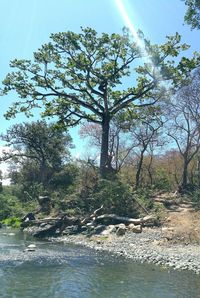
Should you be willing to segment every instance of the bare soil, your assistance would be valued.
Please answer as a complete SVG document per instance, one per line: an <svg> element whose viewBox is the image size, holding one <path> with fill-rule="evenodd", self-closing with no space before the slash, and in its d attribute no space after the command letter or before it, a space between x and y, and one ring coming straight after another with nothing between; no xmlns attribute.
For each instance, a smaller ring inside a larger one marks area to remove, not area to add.
<svg viewBox="0 0 200 298"><path fill-rule="evenodd" d="M163 206L165 217L163 223L162 231L166 238L170 243L185 243L186 245L191 243L196 244L200 244L200 210L197 210L194 205L190 202L185 200L177 194L166 193L160 195L155 198L155 201Z"/></svg>

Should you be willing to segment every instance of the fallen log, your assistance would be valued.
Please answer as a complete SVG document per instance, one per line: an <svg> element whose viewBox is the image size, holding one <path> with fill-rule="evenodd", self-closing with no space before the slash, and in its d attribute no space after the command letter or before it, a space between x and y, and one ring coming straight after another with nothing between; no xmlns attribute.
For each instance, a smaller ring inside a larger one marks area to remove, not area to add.
<svg viewBox="0 0 200 298"><path fill-rule="evenodd" d="M133 223L135 225L141 225L149 223L155 224L157 221L155 217L151 215L145 216L146 217L136 219L127 217L119 216L118 216L115 214L104 214L97 217L95 221L95 222L99 224L116 224L120 223L129 224Z"/></svg>
<svg viewBox="0 0 200 298"><path fill-rule="evenodd" d="M85 218L81 221L81 225L82 223L83 225L89 222L90 220L95 221L97 217L97 215L103 208L103 204L101 207L97 209L89 216Z"/></svg>

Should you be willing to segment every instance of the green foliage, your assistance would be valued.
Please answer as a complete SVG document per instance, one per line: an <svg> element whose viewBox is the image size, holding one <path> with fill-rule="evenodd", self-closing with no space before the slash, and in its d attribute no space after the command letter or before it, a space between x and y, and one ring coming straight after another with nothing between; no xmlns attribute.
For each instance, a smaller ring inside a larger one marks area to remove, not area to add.
<svg viewBox="0 0 200 298"><path fill-rule="evenodd" d="M141 212L144 210L140 209L143 207L147 210L151 210L154 206L154 203L152 198L153 190L154 189L148 188L138 188L137 191L134 192L134 197L139 204L141 204L142 207L139 207Z"/></svg>
<svg viewBox="0 0 200 298"><path fill-rule="evenodd" d="M0 220L2 220L9 217L16 216L22 216L23 212L23 210L22 206L17 198L18 197L16 197L12 195L1 193L0 196Z"/></svg>
<svg viewBox="0 0 200 298"><path fill-rule="evenodd" d="M163 85L177 88L187 79L190 71L196 67L200 59L199 54L194 55L191 59L182 57L179 63L175 63L174 59L178 57L181 52L187 50L189 46L181 43L181 36L177 33L173 36L167 36L164 44L160 45L152 44L149 40L145 39L141 31L138 34L145 49L140 48L137 41L128 29L123 29L123 35L103 33L99 36L93 28L81 28L81 33L75 33L70 31L51 34L49 43L43 45L34 55L33 61L29 60L20 60L14 59L10 64L14 71L8 74L3 82L4 86L3 96L13 90L17 92L19 98L10 108L6 115L7 119L15 117L16 113L22 112L31 117L33 108L42 108L44 117L57 117L57 129L69 126L74 126L85 120L102 125L102 134L100 164L100 175L105 178L104 173L109 165L108 142L110 121L121 111L153 104L165 95L166 91ZM131 77L128 82L134 82L125 89L121 87L126 77ZM48 176L48 170L43 171L44 177ZM46 164L42 164L42 168L47 168Z"/></svg>
<svg viewBox="0 0 200 298"><path fill-rule="evenodd" d="M133 37L127 29L124 30L122 35L103 33L99 36L96 31L91 28L80 28L83 30L78 34L70 31L51 34L51 40L48 44L44 44L38 51L34 53L34 61L26 60L13 60L10 65L17 70L9 73L3 82L4 86L4 95L12 90L16 91L22 100L18 100L10 109L6 114L7 118L12 118L17 112L22 112L30 116L33 108L43 106L44 110L44 116L53 116L57 115L59 119L58 125L77 125L81 119L86 119L93 122L102 122L104 115L104 108L107 107L106 113L111 117L122 109L127 107L136 100L140 99L142 104L145 100L151 100L154 93L155 89L159 90L159 83L164 80L174 83L176 85L186 78L189 70L194 68L200 57L181 60L180 64L176 67L172 58L177 57L181 51L187 50L188 46L185 44L180 44L180 36L177 32L175 36L167 36L167 41L162 45L153 45L140 33L140 38L144 43L145 51L142 51ZM127 90L121 90L120 86L124 78L134 75L137 75L137 83L134 87L130 86ZM142 58L148 58L152 63L148 62L144 63Z"/></svg>
<svg viewBox="0 0 200 298"><path fill-rule="evenodd" d="M136 205L131 193L130 187L116 178L116 179L112 180L100 179L98 183L97 187L91 197L89 198L90 202L90 206L92 205L94 209L98 208L103 203L105 212L111 213L115 213L119 215L135 216L138 213Z"/></svg>
<svg viewBox="0 0 200 298"><path fill-rule="evenodd" d="M158 190L169 191L173 190L172 189L172 185L170 180L167 174L164 169L160 168L158 169L157 169L156 173L156 177L154 183L154 188Z"/></svg>
<svg viewBox="0 0 200 298"><path fill-rule="evenodd" d="M195 204L195 207L199 209L200 207L200 189L198 188L192 192L189 193L189 197L191 201Z"/></svg>
<svg viewBox="0 0 200 298"><path fill-rule="evenodd" d="M72 141L70 135L66 132L54 128L54 124L48 124L44 121L37 121L37 122L18 124L11 127L7 132L7 134L1 136L2 139L7 142L7 146L10 147L10 151L3 156L2 159L9 160L11 165L10 176L12 184L18 185L18 197L24 202L36 199L41 194L45 191L65 184L69 185L75 174L75 169L73 175L69 173L73 171L72 166L67 168L66 163L69 159L70 155L69 150L72 146Z"/></svg>
<svg viewBox="0 0 200 298"><path fill-rule="evenodd" d="M79 169L77 165L75 164L70 163L66 165L59 171L54 173L54 174L50 182L50 187L52 190L72 192L75 189L73 189L79 175Z"/></svg>
<svg viewBox="0 0 200 298"><path fill-rule="evenodd" d="M12 186L5 186L3 187L3 191L0 195L0 221L11 217L15 217L20 218L24 216L27 213L36 209L38 206L37 202L34 200L30 201L30 197L26 202L22 197L23 193L21 192L21 188L15 185L10 185Z"/></svg>
<svg viewBox="0 0 200 298"><path fill-rule="evenodd" d="M10 217L12 218L8 218L1 221L2 224L8 226L10 226L14 228L19 228L21 223L21 220L19 218L15 217Z"/></svg>
<svg viewBox="0 0 200 298"><path fill-rule="evenodd" d="M191 26L192 29L200 29L200 0L184 0L186 5L187 5L187 10L184 19L187 24Z"/></svg>
<svg viewBox="0 0 200 298"><path fill-rule="evenodd" d="M20 172L13 170L12 173L11 178L14 183L19 183L23 184L23 180L32 184L33 182L42 183L43 186L47 186L54 172L60 170L63 164L69 157L69 148L72 147L72 140L68 133L55 129L53 124L48 124L44 121L37 121L31 123L17 124L8 129L6 134L1 135L2 140L7 142L7 146L12 150L8 153L4 153L3 159L6 160L8 159L12 161L16 164L20 165Z"/></svg>

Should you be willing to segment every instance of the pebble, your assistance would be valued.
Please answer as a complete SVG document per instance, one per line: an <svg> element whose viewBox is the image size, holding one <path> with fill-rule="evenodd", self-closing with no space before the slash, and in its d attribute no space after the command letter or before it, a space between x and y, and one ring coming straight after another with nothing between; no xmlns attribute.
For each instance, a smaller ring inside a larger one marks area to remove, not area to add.
<svg viewBox="0 0 200 298"><path fill-rule="evenodd" d="M167 243L163 245L155 245L155 240L159 241L163 239L162 231L158 228L159 229L151 229L143 231L141 234L135 234L127 232L123 239L112 235L112 238L107 241L102 241L100 246L98 241L101 239L94 241L82 235L70 236L53 239L53 241L59 241L69 243L80 244L86 246L90 248L97 249L101 251L106 251L110 253L119 255L129 259L133 259L142 263L144 262L153 263L157 265L171 268L179 270L189 270L194 272L199 275L200 271L200 247L196 245L191 245L185 246L181 244L174 245L170 245Z"/></svg>

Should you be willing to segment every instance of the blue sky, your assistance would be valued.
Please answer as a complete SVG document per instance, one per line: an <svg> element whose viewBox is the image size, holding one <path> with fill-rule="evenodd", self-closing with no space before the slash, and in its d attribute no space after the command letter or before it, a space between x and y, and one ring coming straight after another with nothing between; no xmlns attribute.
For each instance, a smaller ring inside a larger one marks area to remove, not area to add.
<svg viewBox="0 0 200 298"><path fill-rule="evenodd" d="M70 30L75 31L80 31L80 26L86 27L87 26L94 28L97 32L106 32L111 33L116 32L120 33L122 28L125 24L116 5L115 0L34 0L30 1L24 0L0 0L0 41L1 45L0 70L0 82L9 71L9 61L15 58L19 58L32 59L32 53L38 49L42 44L48 41L51 33ZM200 31L191 31L187 25L183 25L183 21L186 8L183 1L179 0L121 0L124 4L136 30L140 28L146 36L156 43L163 43L166 35L172 35L178 31L182 36L182 41L192 45L188 55L195 51L200 51L200 44L199 39ZM13 124L28 120L22 115L18 115L16 119L10 121L6 121L3 116L6 111L13 101L17 101L17 95L13 94L0 98L0 120L1 126L0 133L5 132L8 127ZM79 139L77 132L78 128L71 131L76 148L74 154L85 151L83 141Z"/></svg>

